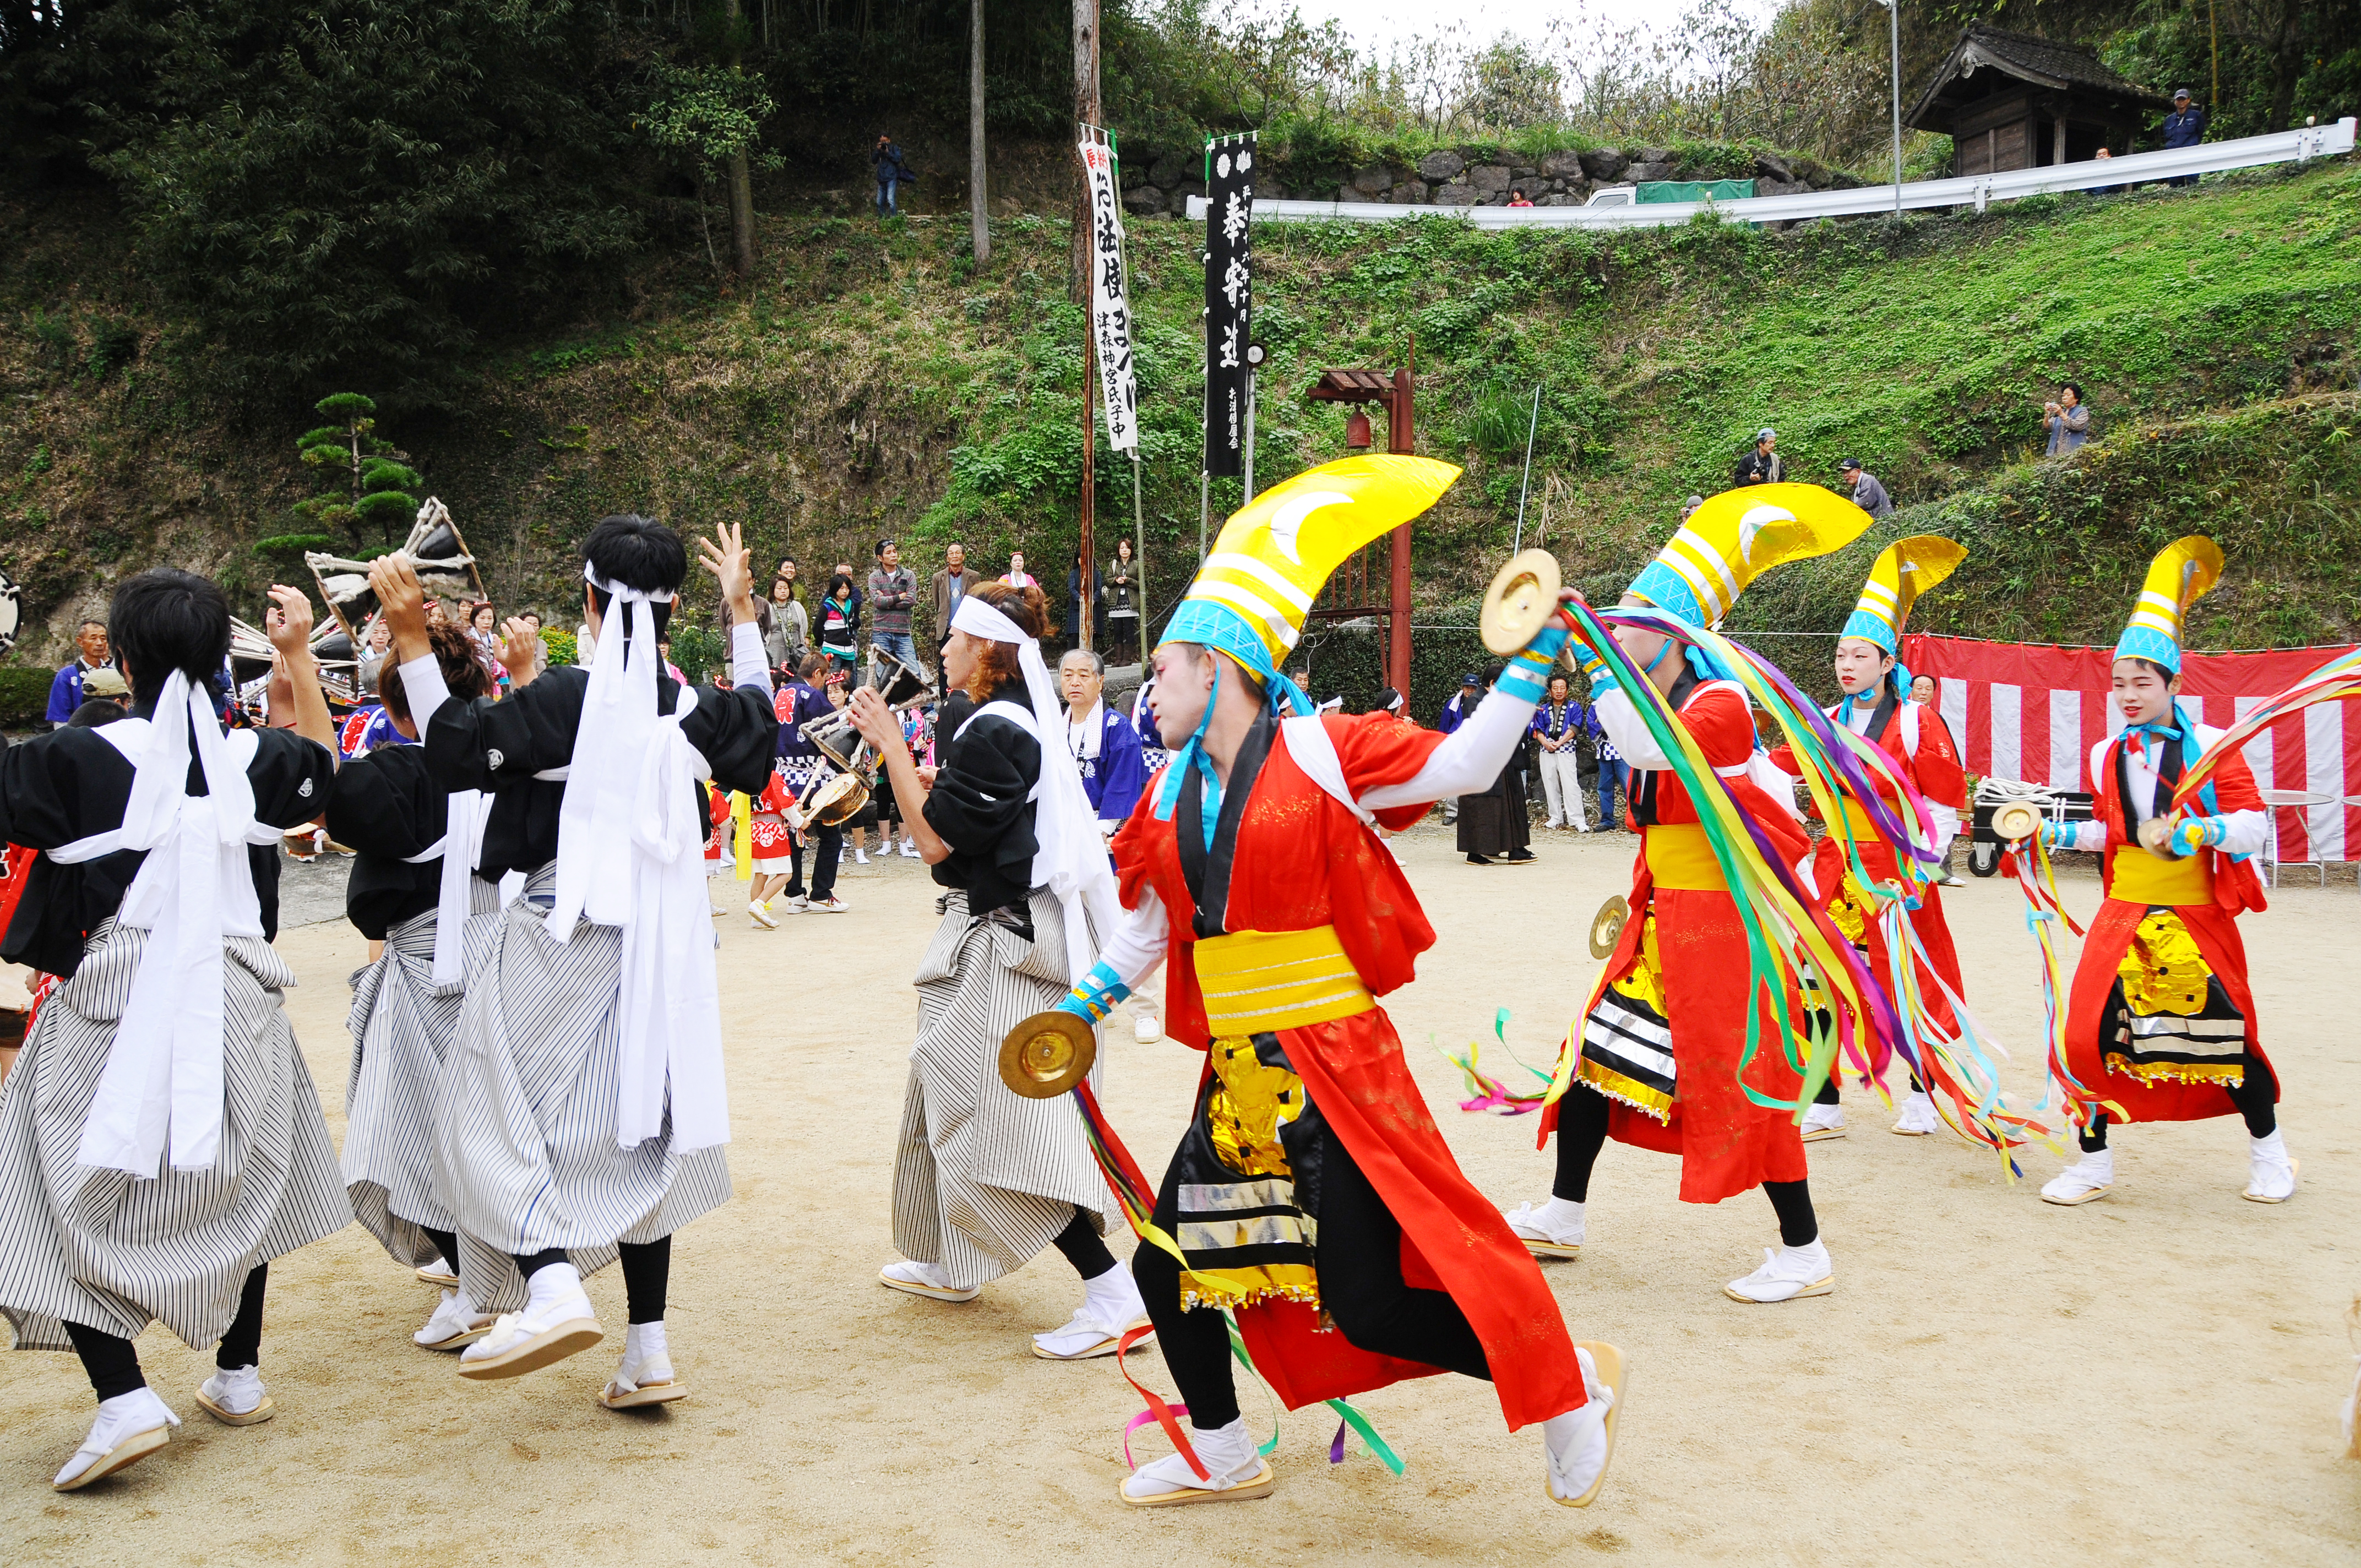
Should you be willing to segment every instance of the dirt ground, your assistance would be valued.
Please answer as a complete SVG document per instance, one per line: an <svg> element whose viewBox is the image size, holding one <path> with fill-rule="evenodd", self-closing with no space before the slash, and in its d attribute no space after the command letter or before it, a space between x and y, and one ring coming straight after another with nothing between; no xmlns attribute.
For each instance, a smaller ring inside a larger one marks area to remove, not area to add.
<svg viewBox="0 0 2361 1568"><path fill-rule="evenodd" d="M737 1201L683 1233L675 1252L669 1334L690 1398L650 1414L615 1415L591 1402L620 1348L621 1284L611 1269L591 1283L610 1342L519 1381L475 1386L407 1340L434 1300L355 1226L274 1267L263 1365L281 1414L242 1431L211 1423L191 1397L211 1361L155 1332L140 1343L150 1379L187 1420L167 1451L90 1492L59 1497L46 1486L90 1420L89 1389L71 1356L15 1356L0 1384L0 1561L52 1563L580 1563L1388 1562L1861 1563L2352 1563L2361 1548L2361 1464L2341 1460L2336 1412L2355 1371L2344 1318L2361 1285L2361 1067L2352 1045L2361 894L2289 887L2245 927L2303 1190L2279 1208L2244 1202L2245 1134L2235 1119L2119 1132L2119 1187L2097 1205L2059 1210L2034 1195L2059 1161L2036 1152L2022 1184L1960 1143L1886 1135L1891 1113L1852 1092L1850 1138L1813 1147L1814 1192L1839 1279L1834 1296L1762 1308L1720 1294L1776 1237L1763 1201L1681 1206L1669 1158L1610 1145L1592 1190L1590 1245L1546 1272L1576 1335L1621 1344L1633 1368L1619 1451L1600 1503L1576 1513L1546 1500L1538 1433L1507 1434L1488 1390L1446 1376L1393 1387L1361 1402L1410 1463L1399 1480L1359 1448L1332 1468L1325 1409L1283 1417L1270 1501L1139 1515L1116 1503L1122 1423L1139 1408L1111 1360L1060 1365L1031 1357L1027 1334L1062 1322L1078 1291L1054 1253L959 1307L885 1292L890 1163L914 1003L907 981L935 921L921 868L903 861L844 874L851 912L754 931L741 913L719 921ZM1440 943L1389 1006L1454 1149L1478 1186L1506 1203L1547 1193L1530 1120L1459 1113L1457 1074L1429 1046L1475 1037L1505 1005L1518 1053L1543 1069L1596 970L1582 938L1599 901L1626 886L1632 839L1543 834L1535 866L1477 869L1430 827L1402 841ZM2037 970L2013 888L1993 880L1949 894L1973 1003L2018 1049L2013 1084L2038 1091ZM302 984L288 1001L337 1135L347 1058L346 981L364 944L335 920L280 938ZM1159 1171L1184 1118L1199 1058L1178 1045L1113 1046L1108 1110L1143 1165ZM2087 914L2097 884L2079 872L2067 897ZM1134 1371L1170 1391L1160 1360L1140 1354ZM1244 1408L1268 1429L1268 1397L1245 1391Z"/></svg>

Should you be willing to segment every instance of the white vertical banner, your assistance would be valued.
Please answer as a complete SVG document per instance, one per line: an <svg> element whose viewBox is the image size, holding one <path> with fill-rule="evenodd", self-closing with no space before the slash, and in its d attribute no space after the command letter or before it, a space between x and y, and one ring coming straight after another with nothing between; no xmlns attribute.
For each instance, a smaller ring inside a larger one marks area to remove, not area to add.
<svg viewBox="0 0 2361 1568"><path fill-rule="evenodd" d="M1128 452L1137 447L1137 394L1131 348L1128 296L1122 246L1124 236L1113 148L1104 129L1084 126L1078 149L1089 178L1092 213L1091 331L1100 385L1100 400L1111 448Z"/></svg>

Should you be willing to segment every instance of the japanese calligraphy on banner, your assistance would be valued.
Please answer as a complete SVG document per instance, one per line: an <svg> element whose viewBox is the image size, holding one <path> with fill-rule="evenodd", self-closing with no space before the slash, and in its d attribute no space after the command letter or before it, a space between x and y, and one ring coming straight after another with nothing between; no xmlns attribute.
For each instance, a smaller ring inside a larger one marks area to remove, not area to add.
<svg viewBox="0 0 2361 1568"><path fill-rule="evenodd" d="M1207 144L1207 227L1205 258L1206 384L1204 422L1205 471L1212 476L1240 476L1244 466L1249 378L1246 352L1251 334L1251 256L1249 239L1256 138L1253 133L1213 139Z"/></svg>
<svg viewBox="0 0 2361 1568"><path fill-rule="evenodd" d="M1137 402L1131 346L1128 297L1122 247L1123 235L1113 148L1103 129L1084 126L1079 150L1089 179L1092 214L1092 333L1102 404L1111 448L1134 451L1137 444Z"/></svg>

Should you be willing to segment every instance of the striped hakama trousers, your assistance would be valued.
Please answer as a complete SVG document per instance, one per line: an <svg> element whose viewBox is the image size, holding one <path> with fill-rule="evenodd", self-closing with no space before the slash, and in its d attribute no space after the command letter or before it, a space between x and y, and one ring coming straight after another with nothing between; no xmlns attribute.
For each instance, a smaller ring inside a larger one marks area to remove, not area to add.
<svg viewBox="0 0 2361 1568"><path fill-rule="evenodd" d="M1119 1219L1075 1108L1065 1096L1038 1101L1017 1096L1001 1081L997 1065L1002 1039L1019 1022L1064 1000L1071 987L1061 906L1045 889L1028 895L1034 940L998 920L971 916L963 892L953 890L943 900L944 917L916 974L920 1015L897 1146L894 1193L894 1245L906 1258L940 1266L955 1288L975 1287L1024 1266L1065 1229L1080 1208L1104 1235ZM1092 1069L1094 1091L1104 1064Z"/></svg>
<svg viewBox="0 0 2361 1568"><path fill-rule="evenodd" d="M400 1266L412 1268L439 1255L424 1228L459 1233L463 1257L445 1260L458 1271L471 1299L484 1310L518 1310L525 1298L511 1261L465 1234L435 1186L431 1134L441 1074L460 1014L464 986L437 990L431 980L437 914L431 909L388 929L381 958L352 976L354 997L347 1021L354 1055L346 1097L346 1131L341 1163L354 1215ZM481 943L499 907L498 884L475 878L467 941Z"/></svg>
<svg viewBox="0 0 2361 1568"><path fill-rule="evenodd" d="M648 1244L662 1239L732 1196L724 1147L682 1155L675 1150L669 1110L659 1135L628 1149L617 1146L620 928L579 922L568 944L549 937L544 919L556 878L554 861L533 873L520 897L485 922L483 940L469 942L466 993L438 1089L432 1131L434 1183L464 1234L501 1255L498 1284L462 1277L478 1302L522 1288L509 1255L562 1248L586 1277L616 1257L618 1243Z"/></svg>
<svg viewBox="0 0 2361 1568"><path fill-rule="evenodd" d="M0 1308L15 1329L16 1349L70 1350L65 1321L134 1340L155 1320L197 1350L217 1343L233 1320L252 1268L339 1231L352 1217L319 1100L280 999L296 977L260 938L232 937L224 941L224 1118L218 1158L205 1172L162 1169L155 1180L81 1166L77 1157L86 1116L104 1069L149 933L109 921L92 935L80 968L45 1000L19 1061L0 1091Z"/></svg>

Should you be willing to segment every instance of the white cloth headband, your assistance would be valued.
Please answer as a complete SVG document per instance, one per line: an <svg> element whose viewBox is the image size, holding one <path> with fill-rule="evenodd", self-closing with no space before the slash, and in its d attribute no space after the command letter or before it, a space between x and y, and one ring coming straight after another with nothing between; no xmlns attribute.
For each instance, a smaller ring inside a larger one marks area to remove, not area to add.
<svg viewBox="0 0 2361 1568"><path fill-rule="evenodd" d="M1060 901L1064 913L1071 979L1080 980L1096 961L1096 944L1110 938L1122 914L1107 851L1074 757L1064 746L1047 743L1067 724L1057 685L1047 666L1038 641L980 596L963 596L951 621L954 629L991 641L1016 644L1041 745L1041 773L1036 816L1037 854L1031 872L1031 885L1049 889Z"/></svg>
<svg viewBox="0 0 2361 1568"><path fill-rule="evenodd" d="M626 1150L659 1135L669 1102L676 1155L729 1142L715 962L699 836L684 825L680 807L709 769L680 730L681 720L697 704L694 687L680 686L672 714L658 717L653 616L633 617L628 636L599 635L579 718L561 806L554 905L544 923L547 936L562 944L571 941L577 918L621 929L616 1143ZM652 593L604 583L586 563L584 580L622 603L671 602L672 592Z"/></svg>

